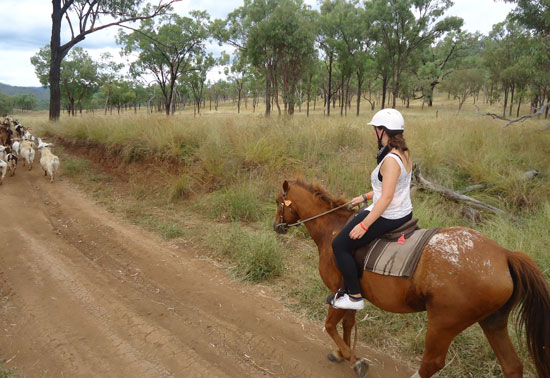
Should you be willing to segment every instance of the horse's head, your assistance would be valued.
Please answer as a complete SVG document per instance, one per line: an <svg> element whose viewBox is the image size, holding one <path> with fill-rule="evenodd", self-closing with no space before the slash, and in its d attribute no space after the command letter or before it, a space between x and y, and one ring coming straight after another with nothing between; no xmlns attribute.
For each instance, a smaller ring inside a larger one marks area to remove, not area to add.
<svg viewBox="0 0 550 378"><path fill-rule="evenodd" d="M306 223L310 224L317 223L317 227L321 226L317 221L309 223L309 221L320 219L325 228L327 224L336 222L343 225L348 218L353 212L348 207L350 203L343 198L335 198L331 196L317 183L307 183L299 178L291 182L283 181L282 190L276 197L277 208L276 217L273 224L275 232L282 233L286 233L289 227Z"/></svg>
<svg viewBox="0 0 550 378"><path fill-rule="evenodd" d="M276 197L277 208L275 220L273 223L274 231L280 234L284 234L288 231L289 225L297 222L300 218L298 214L295 209L295 205L290 197L289 192L291 186L289 182L285 180L282 186L282 190Z"/></svg>

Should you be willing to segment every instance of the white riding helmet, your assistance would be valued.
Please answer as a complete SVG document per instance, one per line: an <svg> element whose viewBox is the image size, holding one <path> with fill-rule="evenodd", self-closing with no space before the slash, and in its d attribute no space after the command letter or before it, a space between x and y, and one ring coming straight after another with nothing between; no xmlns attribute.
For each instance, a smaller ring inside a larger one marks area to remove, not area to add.
<svg viewBox="0 0 550 378"><path fill-rule="evenodd" d="M402 115L398 110L390 108L379 110L373 117L371 121L367 124L370 125L380 127L384 127L391 132L404 132L404 119Z"/></svg>

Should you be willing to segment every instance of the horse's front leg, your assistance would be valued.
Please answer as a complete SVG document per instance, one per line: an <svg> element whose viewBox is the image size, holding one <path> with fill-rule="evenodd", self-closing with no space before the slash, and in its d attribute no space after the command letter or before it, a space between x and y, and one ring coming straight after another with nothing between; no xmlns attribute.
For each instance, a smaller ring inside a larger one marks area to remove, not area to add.
<svg viewBox="0 0 550 378"><path fill-rule="evenodd" d="M327 332L336 344L338 348L336 351L330 353L328 357L331 361L340 362L351 357L350 343L351 335L351 329L355 321L355 310L336 309L329 305L327 316L325 322L325 328ZM344 339L338 334L337 325L344 318L343 326L344 330Z"/></svg>

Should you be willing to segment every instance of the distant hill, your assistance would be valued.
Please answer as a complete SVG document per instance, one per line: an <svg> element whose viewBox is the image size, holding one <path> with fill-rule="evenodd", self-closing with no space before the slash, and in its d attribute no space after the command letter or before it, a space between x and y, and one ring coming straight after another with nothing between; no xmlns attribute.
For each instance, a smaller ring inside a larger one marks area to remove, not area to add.
<svg viewBox="0 0 550 378"><path fill-rule="evenodd" d="M1 83L0 84L0 92L12 96L18 94L31 94L35 96L37 100L38 107L43 109L48 108L49 104L49 89L40 87L25 87L13 86Z"/></svg>

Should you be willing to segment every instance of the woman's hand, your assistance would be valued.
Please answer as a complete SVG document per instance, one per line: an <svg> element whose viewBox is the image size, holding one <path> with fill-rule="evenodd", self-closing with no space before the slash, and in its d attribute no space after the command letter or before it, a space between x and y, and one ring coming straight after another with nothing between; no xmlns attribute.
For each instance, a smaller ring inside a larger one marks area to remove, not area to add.
<svg viewBox="0 0 550 378"><path fill-rule="evenodd" d="M352 199L351 207L352 206L357 206L363 202L364 202L364 200L362 196L359 196Z"/></svg>
<svg viewBox="0 0 550 378"><path fill-rule="evenodd" d="M350 239L358 239L362 238L368 228L364 227L361 222L355 226L349 233Z"/></svg>

